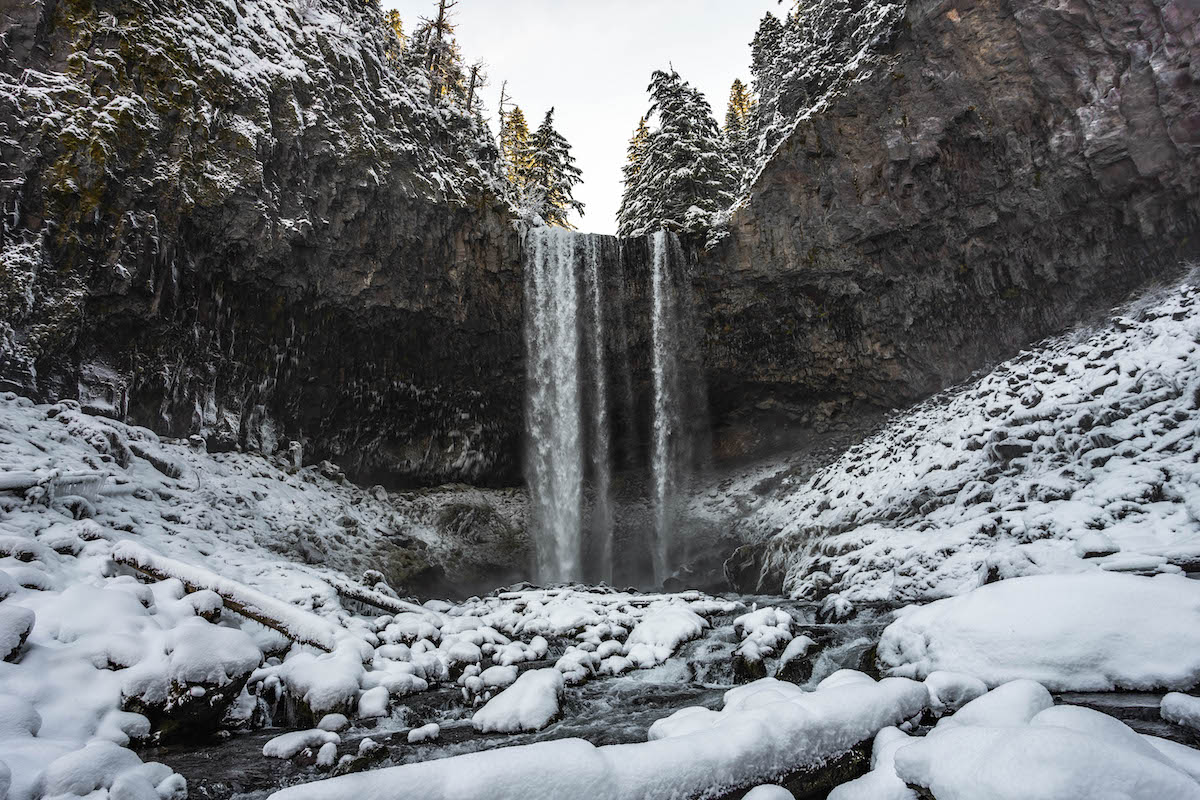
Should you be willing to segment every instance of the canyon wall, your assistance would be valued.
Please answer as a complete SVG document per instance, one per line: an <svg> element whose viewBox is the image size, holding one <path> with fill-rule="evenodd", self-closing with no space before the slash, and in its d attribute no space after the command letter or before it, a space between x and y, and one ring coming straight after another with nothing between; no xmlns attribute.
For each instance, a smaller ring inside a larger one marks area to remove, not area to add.
<svg viewBox="0 0 1200 800"><path fill-rule="evenodd" d="M358 479L407 484L520 482L523 381L521 244L496 169L494 146L475 121L430 107L426 87L394 66L371 7L340 0L163 3L159 0L34 0L0 13L0 382L40 400L66 398L173 436L203 435L211 448L277 449L299 439L309 461L329 457ZM1200 252L1198 9L1183 0L915 1L892 7L870 51L820 67L831 76L822 95L794 97L795 127L766 162L715 248L694 247L696 295L719 461L796 444L792 430L871 420L880 408L903 406L1095 311ZM613 384L618 463L627 470L644 465L648 361L645 243L631 242L611 290L626 293L627 315L613 327L631 383Z"/></svg>
<svg viewBox="0 0 1200 800"><path fill-rule="evenodd" d="M829 68L841 71L834 90L798 109L796 126L763 168L719 247L702 257L698 286L706 322L710 395L721 429L722 449L733 455L769 445L787 425L827 426L871 406L900 407L947 386L1001 357L1106 307L1127 293L1200 252L1200 8L1183 0L1074 0L1055 4L1028 0L914 0L872 50Z"/></svg>
<svg viewBox="0 0 1200 800"><path fill-rule="evenodd" d="M211 449L247 448L270 452L300 439L307 460L329 458L357 478L403 484L517 481L523 376L520 329L522 298L518 238L497 180L495 148L480 121L428 103L428 87L403 74L370 6L334 0L161 3L154 0L35 0L0 13L0 191L3 201L3 244L0 254L0 371L4 387L44 400L73 397L95 412L120 417L171 436L203 435Z"/></svg>

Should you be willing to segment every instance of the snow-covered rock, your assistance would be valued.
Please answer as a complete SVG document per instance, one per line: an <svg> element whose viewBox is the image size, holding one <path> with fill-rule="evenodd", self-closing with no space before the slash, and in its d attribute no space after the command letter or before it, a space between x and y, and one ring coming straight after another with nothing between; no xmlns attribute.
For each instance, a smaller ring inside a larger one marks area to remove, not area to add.
<svg viewBox="0 0 1200 800"><path fill-rule="evenodd" d="M1050 724L1013 726L1000 728L959 725L941 729L896 751L895 770L904 782L928 788L938 800L1076 800L1083 797L1117 797L1129 800L1158 800L1169 797L1178 800L1200 799L1200 784L1179 769L1122 742L1065 727Z"/></svg>
<svg viewBox="0 0 1200 800"><path fill-rule="evenodd" d="M781 786L770 784L763 784L752 789L744 795L743 800L794 800L794 795L785 788Z"/></svg>
<svg viewBox="0 0 1200 800"><path fill-rule="evenodd" d="M987 693L988 688L980 679L967 675L943 671L934 671L927 676L924 681L930 693L931 710L938 715L956 711L966 704Z"/></svg>
<svg viewBox="0 0 1200 800"><path fill-rule="evenodd" d="M290 759L306 749L316 750L328 743L339 744L341 740L337 733L318 729L288 732L271 739L264 744L262 753L266 757L284 759Z"/></svg>
<svg viewBox="0 0 1200 800"><path fill-rule="evenodd" d="M35 621L35 613L29 609L12 603L2 603L0 607L0 660L7 661L15 660L33 628Z"/></svg>
<svg viewBox="0 0 1200 800"><path fill-rule="evenodd" d="M390 702L390 694L387 687L380 686L365 691L360 695L358 703L358 716L362 718L368 718L383 717L388 715Z"/></svg>
<svg viewBox="0 0 1200 800"><path fill-rule="evenodd" d="M1084 574L1017 578L987 585L965 595L905 609L883 633L878 650L879 662L892 674L921 679L938 670L966 673L994 686L1018 678L1030 678L1054 690L1187 689L1200 683L1200 582L1173 575L1145 577L1095 572Z"/></svg>
<svg viewBox="0 0 1200 800"><path fill-rule="evenodd" d="M1054 705L1053 696L1039 683L1026 679L1019 679L1001 685L961 707L955 714L939 721L938 727L950 727L956 725L967 725L993 727L1002 727L1026 724L1038 714Z"/></svg>
<svg viewBox="0 0 1200 800"><path fill-rule="evenodd" d="M1164 696L1161 702L1161 716L1165 720L1200 731L1200 698L1194 696L1173 692Z"/></svg>
<svg viewBox="0 0 1200 800"><path fill-rule="evenodd" d="M320 730L332 732L340 732L349 727L349 721L345 715L336 713L332 714L328 714L322 717L317 726Z"/></svg>
<svg viewBox="0 0 1200 800"><path fill-rule="evenodd" d="M700 636L708 626L707 620L687 608L679 606L666 606L646 614L629 635L626 643L630 650L638 645L643 645L652 652L656 661L663 662L683 643Z"/></svg>
<svg viewBox="0 0 1200 800"><path fill-rule="evenodd" d="M412 744L439 739L440 733L440 726L436 723L430 723L410 730L407 735L407 743Z"/></svg>
<svg viewBox="0 0 1200 800"><path fill-rule="evenodd" d="M475 729L484 733L514 733L522 731L535 731L546 727L559 713L560 703L565 687L564 675L557 668L526 671L509 687L495 696L482 708L473 715L472 724Z"/></svg>

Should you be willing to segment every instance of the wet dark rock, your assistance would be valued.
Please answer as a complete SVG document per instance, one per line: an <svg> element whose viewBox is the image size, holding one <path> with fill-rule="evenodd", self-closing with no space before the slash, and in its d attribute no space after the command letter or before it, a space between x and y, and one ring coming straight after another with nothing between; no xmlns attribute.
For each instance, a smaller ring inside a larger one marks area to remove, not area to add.
<svg viewBox="0 0 1200 800"><path fill-rule="evenodd" d="M818 766L794 772L782 777L772 778L764 782L779 785L790 791L796 800L815 800L826 797L832 789L866 774L870 767L871 741L868 740ZM745 787L738 790L718 796L718 800L741 800L753 787Z"/></svg>
<svg viewBox="0 0 1200 800"><path fill-rule="evenodd" d="M204 740L218 730L230 707L240 694L250 675L248 671L223 685L171 683L166 699L161 702L148 702L137 696L122 696L121 710L142 714L149 720L156 741L163 744Z"/></svg>
<svg viewBox="0 0 1200 800"><path fill-rule="evenodd" d="M744 684L767 677L767 671L765 660L760 656L746 653L742 648L734 652L732 662L733 680L735 684Z"/></svg>
<svg viewBox="0 0 1200 800"><path fill-rule="evenodd" d="M381 744L372 742L369 745L365 739L356 754L342 756L334 766L331 773L333 777L365 771L374 765L387 759L389 755L389 749Z"/></svg>
<svg viewBox="0 0 1200 800"><path fill-rule="evenodd" d="M1032 452L1033 446L1030 442L1008 439L1003 441L994 443L990 446L992 455L995 460L1002 462L1006 462Z"/></svg>
<svg viewBox="0 0 1200 800"><path fill-rule="evenodd" d="M766 542L743 545L737 548L725 562L725 576L734 591L745 592L758 592L768 594L783 594L782 577L775 571L768 571L765 567L765 558L767 553Z"/></svg>
<svg viewBox="0 0 1200 800"><path fill-rule="evenodd" d="M779 667L774 677L779 680L790 682L800 685L806 683L813 675L813 665L811 659L807 657L799 657L791 660Z"/></svg>

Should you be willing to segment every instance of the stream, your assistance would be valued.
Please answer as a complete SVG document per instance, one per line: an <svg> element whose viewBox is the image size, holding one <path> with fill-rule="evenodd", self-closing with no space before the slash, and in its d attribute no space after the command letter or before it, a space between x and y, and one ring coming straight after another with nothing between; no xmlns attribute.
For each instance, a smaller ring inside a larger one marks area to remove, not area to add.
<svg viewBox="0 0 1200 800"><path fill-rule="evenodd" d="M594 677L580 685L567 687L559 718L539 732L514 734L479 734L471 727L471 716L478 707L466 704L460 687L450 684L404 698L385 718L352 720L338 747L339 756L359 753L361 743L368 738L380 746L356 762L354 771L428 761L482 750L576 737L598 746L646 741L648 728L656 721L690 705L720 709L725 692L735 684L734 652L741 643L732 623L740 611L714 615L704 636L682 645L671 658L657 667L629 672L617 677ZM205 800L260 800L281 787L327 778L310 753L287 761L262 756L264 743L294 728L279 724L249 732L228 733L210 742L145 749L142 757L163 762L187 778L190 797ZM817 605L775 597L725 595L747 606L772 606L788 610L798 622L795 632L809 636L817 643L808 660L813 671L802 685L809 689L840 668L874 672L874 646L891 617L889 609L862 608L851 621L819 622ZM1200 747L1200 735L1163 721L1159 715L1160 693L1058 693L1055 702L1086 706L1114 716L1142 733L1168 738L1193 747ZM441 732L438 740L408 744L408 730L432 722L439 724ZM556 639L546 659L520 665L521 670L551 667L571 640ZM774 658L766 660L767 675L774 675L777 668ZM926 719L916 733L927 732L935 720ZM859 758L858 771L865 769L866 758ZM826 789L811 796L824 797Z"/></svg>
<svg viewBox="0 0 1200 800"><path fill-rule="evenodd" d="M720 709L725 691L735 685L733 655L740 642L732 622L742 611L714 615L704 636L682 645L671 658L659 666L612 677L600 676L566 689L560 717L542 731L516 734L478 734L470 725L475 708L467 705L458 686L447 685L403 698L386 718L354 720L343 733L338 755L358 753L361 741L368 738L384 747L360 764L367 769L431 760L487 749L576 737L600 745L645 741L650 724L690 705ZM187 778L190 797L206 800L259 799L282 787L327 777L309 756L286 761L262 756L265 742L296 727L278 725L249 732L234 732L210 742L147 748L142 757L163 762ZM872 670L873 647L890 617L884 610L863 609L853 621L838 623L818 622L817 605L773 596L724 596L750 606L786 608L798 622L795 632L810 636L818 645L811 656L812 673L804 685L810 688L840 668ZM409 745L407 731L431 722L439 723L442 732L437 740ZM553 639L547 659L520 664L521 671L552 666L571 640ZM775 663L767 660L767 675L774 675Z"/></svg>

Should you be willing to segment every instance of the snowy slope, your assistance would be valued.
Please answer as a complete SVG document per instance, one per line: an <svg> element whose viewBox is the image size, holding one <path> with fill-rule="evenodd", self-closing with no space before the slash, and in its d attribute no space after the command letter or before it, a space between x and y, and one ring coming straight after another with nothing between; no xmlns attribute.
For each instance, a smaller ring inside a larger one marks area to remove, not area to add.
<svg viewBox="0 0 1200 800"><path fill-rule="evenodd" d="M893 419L884 429L802 482L793 482L784 469L749 475L730 490L748 513L740 528L756 551L762 585L778 585L797 598L836 594L853 601L907 602L963 593L986 580L1032 574L1103 569L1151 573L1191 570L1200 559L1200 439L1195 435L1200 421L1200 290L1191 278L1122 310L1107 327L1060 338L1003 363L981 379L925 403ZM780 487L760 497L749 488L766 480Z"/></svg>

